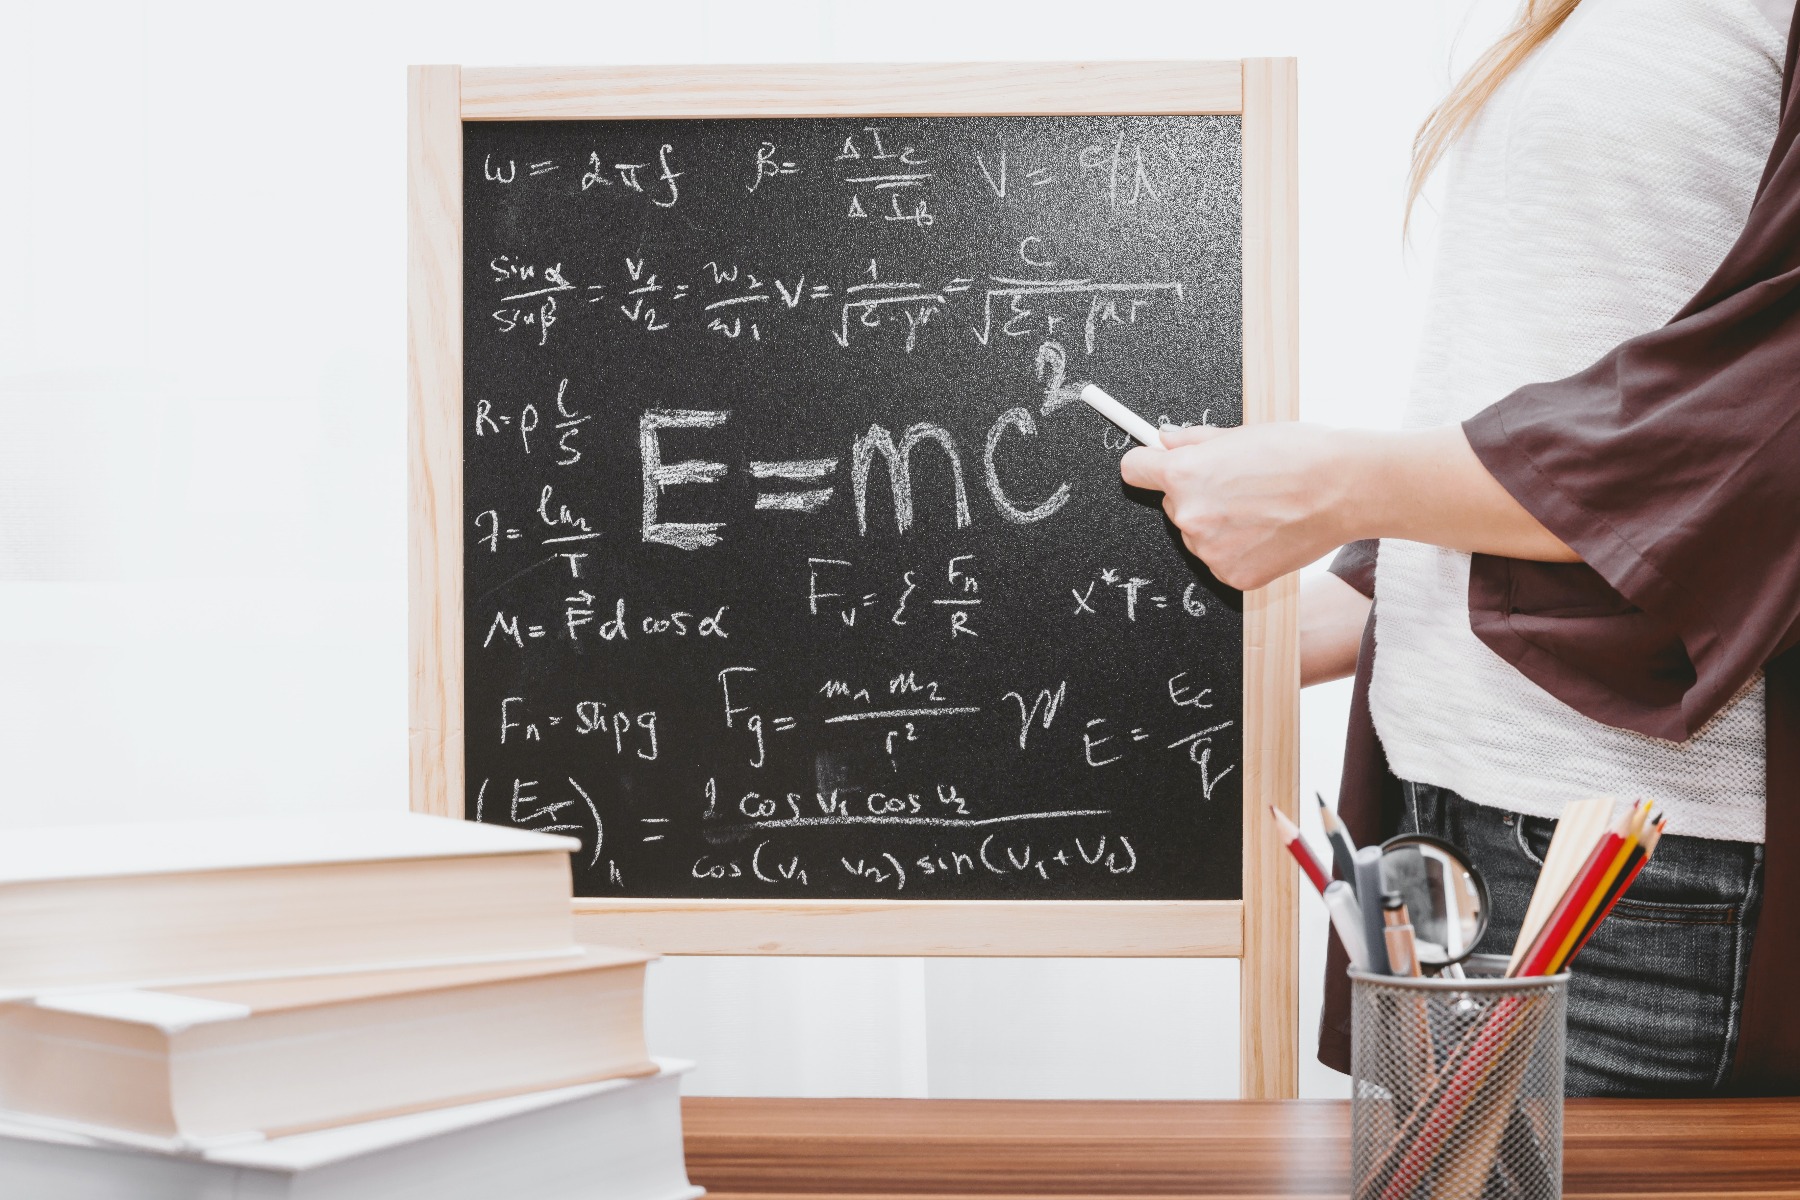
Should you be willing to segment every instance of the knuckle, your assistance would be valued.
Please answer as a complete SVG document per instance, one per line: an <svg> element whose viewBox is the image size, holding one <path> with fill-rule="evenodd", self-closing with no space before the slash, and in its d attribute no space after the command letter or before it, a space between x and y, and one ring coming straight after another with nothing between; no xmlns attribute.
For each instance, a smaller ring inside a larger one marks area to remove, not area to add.
<svg viewBox="0 0 1800 1200"><path fill-rule="evenodd" d="M1236 590L1243 591L1251 590L1261 585L1256 572L1240 564L1232 564L1219 575L1221 581Z"/></svg>

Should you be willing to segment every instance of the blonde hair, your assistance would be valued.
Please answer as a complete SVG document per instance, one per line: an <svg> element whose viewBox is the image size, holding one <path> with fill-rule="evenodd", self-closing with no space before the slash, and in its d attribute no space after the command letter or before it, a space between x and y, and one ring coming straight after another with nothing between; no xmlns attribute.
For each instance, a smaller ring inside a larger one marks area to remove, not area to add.
<svg viewBox="0 0 1800 1200"><path fill-rule="evenodd" d="M1541 45L1551 37L1576 7L1580 0L1524 0L1511 28L1480 56L1421 125L1413 140L1413 156L1405 210L1408 223L1413 205L1429 177L1459 136L1464 134L1503 82Z"/></svg>

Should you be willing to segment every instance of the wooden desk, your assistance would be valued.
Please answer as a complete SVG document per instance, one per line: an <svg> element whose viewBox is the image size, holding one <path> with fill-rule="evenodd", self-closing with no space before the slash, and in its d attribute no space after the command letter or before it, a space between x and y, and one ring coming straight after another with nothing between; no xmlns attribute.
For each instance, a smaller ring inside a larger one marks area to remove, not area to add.
<svg viewBox="0 0 1800 1200"><path fill-rule="evenodd" d="M1348 1191L1348 1103L1327 1101L1061 1102L691 1098L684 1101L689 1174L718 1200L781 1196L937 1197L1014 1196L1277 1198L1344 1197ZM1565 1120L1565 1196L1608 1200L1800 1197L1800 1099L1698 1101L1570 1101Z"/></svg>

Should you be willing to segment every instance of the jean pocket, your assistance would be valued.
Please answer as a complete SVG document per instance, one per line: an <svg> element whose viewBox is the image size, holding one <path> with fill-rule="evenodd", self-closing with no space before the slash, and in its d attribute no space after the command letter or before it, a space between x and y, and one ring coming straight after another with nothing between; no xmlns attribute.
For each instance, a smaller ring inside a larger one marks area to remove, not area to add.
<svg viewBox="0 0 1800 1200"><path fill-rule="evenodd" d="M1513 818L1514 837L1518 847L1533 864L1541 870L1557 825L1553 820L1519 814Z"/></svg>
<svg viewBox="0 0 1800 1200"><path fill-rule="evenodd" d="M1637 900L1622 896L1616 903L1608 918L1661 924L1703 926L1735 926L1740 918L1740 906L1726 903L1673 903Z"/></svg>
<svg viewBox="0 0 1800 1200"><path fill-rule="evenodd" d="M1573 964L1569 1008L1571 1094L1698 1094L1717 1088L1729 1064L1744 949L1743 908L1732 903L1676 902L1621 898Z"/></svg>

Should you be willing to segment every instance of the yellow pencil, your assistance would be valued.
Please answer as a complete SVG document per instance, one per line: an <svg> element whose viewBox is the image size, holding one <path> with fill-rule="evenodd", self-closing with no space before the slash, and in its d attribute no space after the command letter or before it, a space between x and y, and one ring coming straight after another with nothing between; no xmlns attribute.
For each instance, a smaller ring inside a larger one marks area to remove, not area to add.
<svg viewBox="0 0 1800 1200"><path fill-rule="evenodd" d="M1623 839L1605 873L1586 899L1560 945L1552 956L1546 974L1555 974L1562 971L1593 915L1606 896L1639 841L1652 806L1649 800L1639 801L1631 814Z"/></svg>

